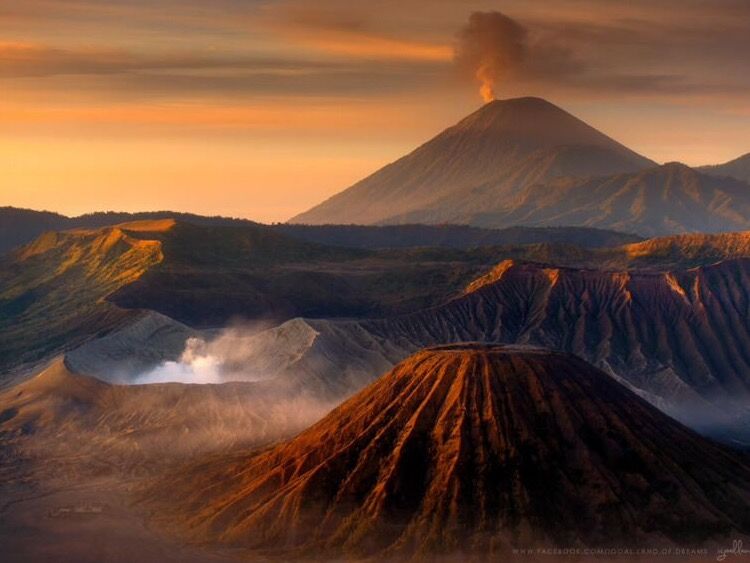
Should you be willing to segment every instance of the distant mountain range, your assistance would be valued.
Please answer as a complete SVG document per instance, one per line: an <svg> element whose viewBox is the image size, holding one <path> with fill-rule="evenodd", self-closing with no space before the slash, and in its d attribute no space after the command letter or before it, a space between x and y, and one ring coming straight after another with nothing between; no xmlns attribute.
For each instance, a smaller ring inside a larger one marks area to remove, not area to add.
<svg viewBox="0 0 750 563"><path fill-rule="evenodd" d="M719 232L750 230L750 185L731 177L708 176L680 163L670 163L665 165L629 174L587 178L566 178L553 181L545 185L535 185L517 198L512 205L503 210L472 212L464 216L465 221L479 225L497 227L518 224L534 226L565 225L579 225L636 232L644 236L662 236L676 233ZM419 221L419 216L405 216L406 221ZM453 209L460 210L459 203L454 202Z"/></svg>
<svg viewBox="0 0 750 563"><path fill-rule="evenodd" d="M11 207L0 207L0 255L16 247L30 242L43 233L50 231L61 231L82 228L97 228L141 220L175 219L202 225L256 225L254 221L222 217L212 217L193 214L167 211L139 212L132 213L124 212L99 212L70 217L58 213Z"/></svg>
<svg viewBox="0 0 750 563"><path fill-rule="evenodd" d="M250 220L216 216L207 216L167 211L127 213L123 212L102 212L70 217L56 213L9 207L0 207L0 255L32 241L44 232L94 228L145 220L173 219L202 226L258 227L278 232L296 239L327 245L369 249L425 247L467 248L479 246L541 243L556 243L573 244L590 248L619 245L643 239L636 235L598 229L570 227L552 228L514 227L503 229L486 229L461 225L406 225L380 226L340 225L304 225L282 224L263 225Z"/></svg>
<svg viewBox="0 0 750 563"><path fill-rule="evenodd" d="M285 224L265 226L299 239L329 245L362 248L390 248L422 246L464 248L482 245L558 242L590 247L623 244L638 238L697 232L727 232L750 229L750 153L724 164L694 168L675 162L659 166L544 99L526 98L492 101L410 153ZM171 218L200 225L259 225L250 220L163 211L130 213L105 211L70 218L56 213L0 207L0 254L26 243L45 231L100 227L130 221ZM580 229L597 228L599 233Z"/></svg>
<svg viewBox="0 0 750 563"><path fill-rule="evenodd" d="M270 227L276 231L298 239L322 244L355 248L384 249L427 247L465 249L487 246L542 244L567 244L590 248L610 247L643 240L641 236L611 230L583 227L535 227L515 226L499 229L448 224L436 225L413 224L376 226L352 225L321 225L275 224Z"/></svg>
<svg viewBox="0 0 750 563"><path fill-rule="evenodd" d="M750 183L750 152L738 158L719 165L713 165L700 167L699 170L707 174L718 176L723 176L732 177L739 180Z"/></svg>
<svg viewBox="0 0 750 563"><path fill-rule="evenodd" d="M750 229L750 156L726 164L694 170L678 163L659 166L599 132L549 102L534 97L491 102L409 154L308 211L291 219L292 223L313 224L336 223L387 224L421 223L426 224L455 223L491 228L505 228L516 225L533 226L591 226L653 236L690 232L715 232Z"/></svg>
<svg viewBox="0 0 750 563"><path fill-rule="evenodd" d="M720 165L691 168L677 162L659 165L618 143L550 102L535 97L492 101L410 153L285 224L265 226L299 239L328 245L364 248L390 248L422 246L464 248L483 245L553 242L592 247L631 243L637 238L696 232L727 232L750 229L750 154ZM200 225L259 225L249 220L164 211L131 213L107 212L71 217L49 212L4 207L0 209L0 254L26 243L45 231L100 227L130 221L171 218ZM597 228L597 233L580 229Z"/></svg>

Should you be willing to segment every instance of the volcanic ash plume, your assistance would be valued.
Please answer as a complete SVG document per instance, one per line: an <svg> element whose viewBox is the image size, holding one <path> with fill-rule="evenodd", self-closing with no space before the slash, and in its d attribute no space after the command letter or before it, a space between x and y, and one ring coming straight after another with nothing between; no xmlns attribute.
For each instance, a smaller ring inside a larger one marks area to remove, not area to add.
<svg viewBox="0 0 750 563"><path fill-rule="evenodd" d="M496 98L494 89L495 77L492 66L489 64L483 64L476 70L476 77L481 83L479 91L484 102L489 102L495 100Z"/></svg>
<svg viewBox="0 0 750 563"><path fill-rule="evenodd" d="M510 18L499 12L476 12L472 13L466 26L459 32L455 49L455 61L461 71L480 82L480 94L485 102L494 101L498 83L513 74L523 62L526 54L526 46L527 32L525 28Z"/></svg>

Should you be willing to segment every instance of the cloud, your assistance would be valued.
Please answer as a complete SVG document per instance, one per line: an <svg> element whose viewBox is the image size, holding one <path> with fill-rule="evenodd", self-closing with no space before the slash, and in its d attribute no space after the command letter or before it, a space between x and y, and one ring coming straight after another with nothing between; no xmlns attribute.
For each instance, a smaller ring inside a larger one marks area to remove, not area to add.
<svg viewBox="0 0 750 563"><path fill-rule="evenodd" d="M76 49L63 49L37 44L0 42L0 80L29 79L50 80L48 90L86 91L108 97L141 99L242 98L263 96L344 97L349 96L370 97L382 94L395 93L427 87L441 77L441 63L432 61L428 52L395 57L386 67L374 60L322 60L309 57L278 57L235 55L231 53L136 53L124 50L86 48ZM361 46L357 57L374 55L389 45L378 41ZM347 51L347 45L333 42L327 45L329 49Z"/></svg>
<svg viewBox="0 0 750 563"><path fill-rule="evenodd" d="M459 68L474 76L480 83L480 94L486 103L495 99L495 90L499 81L516 73L523 64L528 52L527 37L529 32L517 22L502 13L496 12L476 12L472 13L467 24L459 31L457 44L455 50L455 61Z"/></svg>
<svg viewBox="0 0 750 563"><path fill-rule="evenodd" d="M355 59L390 61L406 60L415 61L449 62L453 56L451 47L447 42L421 37L414 33L405 33L403 28L394 29L382 25L382 19L377 23L365 13L352 6L345 8L313 4L300 5L293 2L281 3L269 6L264 23L280 35L300 47L327 54Z"/></svg>
<svg viewBox="0 0 750 563"><path fill-rule="evenodd" d="M320 31L298 31L288 33L300 45L320 52L344 56L350 58L386 61L400 60L423 61L451 61L452 51L448 45L388 37L366 32L352 30Z"/></svg>
<svg viewBox="0 0 750 563"><path fill-rule="evenodd" d="M136 62L125 53L119 51L104 49L84 49L76 51L54 48L39 44L16 42L1 42L0 47L0 77L8 78L17 77L34 77L67 74L97 74L117 72L136 67Z"/></svg>
<svg viewBox="0 0 750 563"><path fill-rule="evenodd" d="M501 12L475 12L470 15L467 24L457 32L454 61L461 74L479 82L479 92L485 102L494 100L498 86L503 87L503 82L510 83L537 84L545 87L571 81L571 77L580 76L585 72L585 65L577 59L575 53L563 44L553 41L546 37L535 35L525 26Z"/></svg>
<svg viewBox="0 0 750 563"><path fill-rule="evenodd" d="M150 71L185 71L229 70L250 72L285 73L342 70L341 64L299 58L294 59L242 56L227 54L176 53L140 54L121 49L91 48L65 49L34 43L0 42L0 76L8 78L17 77L43 77L47 76L115 74Z"/></svg>
<svg viewBox="0 0 750 563"><path fill-rule="evenodd" d="M139 0L116 0L105 4L91 0L29 0L0 7L0 18L8 41L0 44L0 79L5 94L28 103L85 98L103 106L116 102L164 102L245 103L296 98L317 101L424 99L429 91L435 99L452 97L469 82L474 90L481 74L488 98L494 85L501 96L538 95L560 100L645 98L708 104L712 102L740 104L750 82L750 59L737 55L750 50L750 4L736 0L718 0L709 4L698 0L632 1L552 0L543 6L517 0L507 0L503 12L492 12L490 0L384 0L376 5L342 0L219 0L209 3L192 0L166 0L157 4ZM462 80L457 85L451 63L454 59Z"/></svg>
<svg viewBox="0 0 750 563"><path fill-rule="evenodd" d="M219 0L209 3L186 0L167 0L156 5L142 0L117 0L104 4L90 0L28 0L0 8L6 38L33 38L34 43L0 43L0 80L85 76L91 80L42 83L48 95L85 89L106 95L136 94L139 87L143 97L220 95L239 99L251 96L370 97L410 92L418 96L428 88L448 89L453 48L462 75L476 85L478 71L487 85L496 83L504 94L533 93L555 97L556 93L590 96L737 96L750 85L750 61L736 54L750 50L747 20L750 4L736 0L720 0L708 4L697 0L625 3L584 0L552 0L541 9L532 3L508 0L504 12L483 11L493 4L488 1L384 0L376 5L339 0L323 0L313 3L301 0ZM76 44L84 37L88 47Z"/></svg>
<svg viewBox="0 0 750 563"><path fill-rule="evenodd" d="M746 24L739 26L724 18L709 25L696 19L666 22L631 17L612 21L588 21L536 18L523 23L499 12L474 12L457 34L454 62L462 75L480 83L480 92L485 101L493 99L498 85L512 91L520 89L544 96L564 92L596 96L608 95L673 96L739 95L750 86L750 64L745 57L738 57L736 53L750 50L750 36Z"/></svg>
<svg viewBox="0 0 750 563"><path fill-rule="evenodd" d="M467 23L458 31L454 51L454 63L463 77L479 83L479 92L485 102L495 99L498 88L514 89L519 86L535 90L535 94L544 95L563 86L585 88L600 87L607 82L600 76L588 77L589 69L586 62L575 49L570 47L564 36L541 33L500 12L475 12L470 15Z"/></svg>

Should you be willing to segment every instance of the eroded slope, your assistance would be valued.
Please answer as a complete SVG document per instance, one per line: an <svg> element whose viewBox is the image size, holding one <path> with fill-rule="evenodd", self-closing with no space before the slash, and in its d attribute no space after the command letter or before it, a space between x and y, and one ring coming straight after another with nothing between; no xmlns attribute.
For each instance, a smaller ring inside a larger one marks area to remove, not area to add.
<svg viewBox="0 0 750 563"><path fill-rule="evenodd" d="M331 558L408 558L449 554L459 557L502 557L518 546L697 545L733 534L744 536L750 532L750 469L745 461L675 422L600 371L572 356L535 349L472 344L441 347L417 353L293 440L258 454L240 454L191 466L148 492L172 509L160 517L189 530L190 537L248 547L264 555L286 558L315 556ZM162 494L167 481L170 494Z"/></svg>
<svg viewBox="0 0 750 563"><path fill-rule="evenodd" d="M163 260L161 242L133 234L171 227L171 223L139 223L97 230L81 230L58 233L50 232L3 259L0 269L0 373L21 365L35 362L81 343L94 336L104 334L133 320L140 314L124 311L106 302L105 298L121 287L137 280L149 269Z"/></svg>

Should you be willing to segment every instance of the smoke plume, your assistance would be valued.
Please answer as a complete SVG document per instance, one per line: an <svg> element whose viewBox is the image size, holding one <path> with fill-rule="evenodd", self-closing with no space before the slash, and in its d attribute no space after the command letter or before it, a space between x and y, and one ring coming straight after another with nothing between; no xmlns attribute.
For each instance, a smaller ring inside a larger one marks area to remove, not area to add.
<svg viewBox="0 0 750 563"><path fill-rule="evenodd" d="M225 329L213 338L205 337L193 337L188 339L180 357L175 361L165 361L129 382L135 384L178 382L185 383L221 383L231 381L258 381L272 377L277 368L275 364L283 363L284 358L277 356L269 357L265 352L267 344L263 337L263 326L242 325Z"/></svg>
<svg viewBox="0 0 750 563"><path fill-rule="evenodd" d="M527 53L527 30L514 20L499 12L472 12L467 24L458 34L455 49L455 61L462 72L470 75L480 83L480 94L485 102L494 101L499 83L513 75L523 63Z"/></svg>

